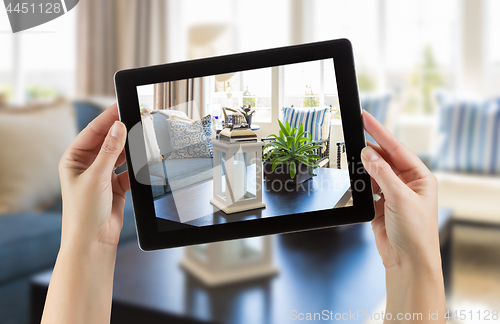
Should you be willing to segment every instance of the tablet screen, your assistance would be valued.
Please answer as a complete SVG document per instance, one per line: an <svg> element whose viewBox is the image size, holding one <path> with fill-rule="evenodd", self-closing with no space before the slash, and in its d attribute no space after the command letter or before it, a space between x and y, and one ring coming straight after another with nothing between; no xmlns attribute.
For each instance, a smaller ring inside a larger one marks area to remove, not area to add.
<svg viewBox="0 0 500 324"><path fill-rule="evenodd" d="M320 60L146 85L137 86L149 177L143 177L144 184L150 185L159 231L178 229L172 222L199 227L311 212L352 206L351 187L347 164L333 59Z"/></svg>

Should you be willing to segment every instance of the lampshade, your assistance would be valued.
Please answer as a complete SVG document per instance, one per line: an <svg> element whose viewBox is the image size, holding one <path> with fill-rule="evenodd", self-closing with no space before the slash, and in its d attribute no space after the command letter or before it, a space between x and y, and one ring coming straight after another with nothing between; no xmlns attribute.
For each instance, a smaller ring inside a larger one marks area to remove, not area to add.
<svg viewBox="0 0 500 324"><path fill-rule="evenodd" d="M215 75L215 91L218 92L223 92L230 91L234 90L232 86L238 85L240 81L239 73L237 72L233 72L231 73L227 73L223 74Z"/></svg>
<svg viewBox="0 0 500 324"><path fill-rule="evenodd" d="M219 55L226 53L230 53L232 51L230 34L231 30L229 26L225 24L209 23L204 24L199 24L191 26L188 31L188 58L193 59Z"/></svg>

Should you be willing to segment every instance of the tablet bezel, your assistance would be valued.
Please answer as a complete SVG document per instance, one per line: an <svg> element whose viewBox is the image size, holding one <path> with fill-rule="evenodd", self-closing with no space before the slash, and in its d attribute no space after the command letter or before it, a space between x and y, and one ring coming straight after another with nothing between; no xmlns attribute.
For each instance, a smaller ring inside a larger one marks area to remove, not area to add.
<svg viewBox="0 0 500 324"><path fill-rule="evenodd" d="M350 41L346 39L328 41L236 54L119 71L114 75L120 118L129 131L135 125L141 122L137 86L226 73L326 59L333 59L348 161L351 188L364 187L364 190L352 190L353 206L318 211L200 227L181 228L188 225L172 222L173 225L183 229L159 231L153 201L151 186L142 184L137 181L133 171L129 173L139 246L144 251L228 240L321 228L370 221L374 218L375 214L370 177L362 167L360 152L366 146L352 47ZM132 171L129 143L128 139L125 147L128 170ZM146 153L143 140L143 148L133 147Z"/></svg>

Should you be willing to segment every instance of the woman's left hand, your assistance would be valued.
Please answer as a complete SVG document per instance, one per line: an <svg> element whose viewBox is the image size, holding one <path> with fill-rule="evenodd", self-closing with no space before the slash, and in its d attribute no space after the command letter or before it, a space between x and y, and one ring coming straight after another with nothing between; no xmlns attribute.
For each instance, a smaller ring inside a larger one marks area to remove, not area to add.
<svg viewBox="0 0 500 324"><path fill-rule="evenodd" d="M90 245L95 242L113 246L117 245L123 221L123 215L126 193L130 188L127 171L116 176L114 169L125 162L124 148L127 130L124 124L119 121L117 105L115 103L89 124L76 138L64 154L59 164L63 201L63 220L61 245L79 243Z"/></svg>
<svg viewBox="0 0 500 324"><path fill-rule="evenodd" d="M113 276L118 242L122 226L125 196L130 187L127 172L116 175L113 169L125 161L124 148L126 137L126 128L118 119L117 104L109 108L90 123L76 138L65 152L59 164L63 201L62 233L60 249L49 287L41 323L83 323L110 323L113 283Z"/></svg>

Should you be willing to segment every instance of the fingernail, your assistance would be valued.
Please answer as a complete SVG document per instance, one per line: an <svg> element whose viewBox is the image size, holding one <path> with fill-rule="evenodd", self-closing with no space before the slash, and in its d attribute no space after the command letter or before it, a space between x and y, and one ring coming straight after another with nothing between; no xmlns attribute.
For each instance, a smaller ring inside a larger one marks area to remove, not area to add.
<svg viewBox="0 0 500 324"><path fill-rule="evenodd" d="M122 124L118 121L115 121L111 129L110 135L113 137L118 138L120 138L123 132L123 129L120 124Z"/></svg>
<svg viewBox="0 0 500 324"><path fill-rule="evenodd" d="M366 146L362 151L362 156L365 160L369 162L373 162L380 158L380 156L374 149L369 146Z"/></svg>

